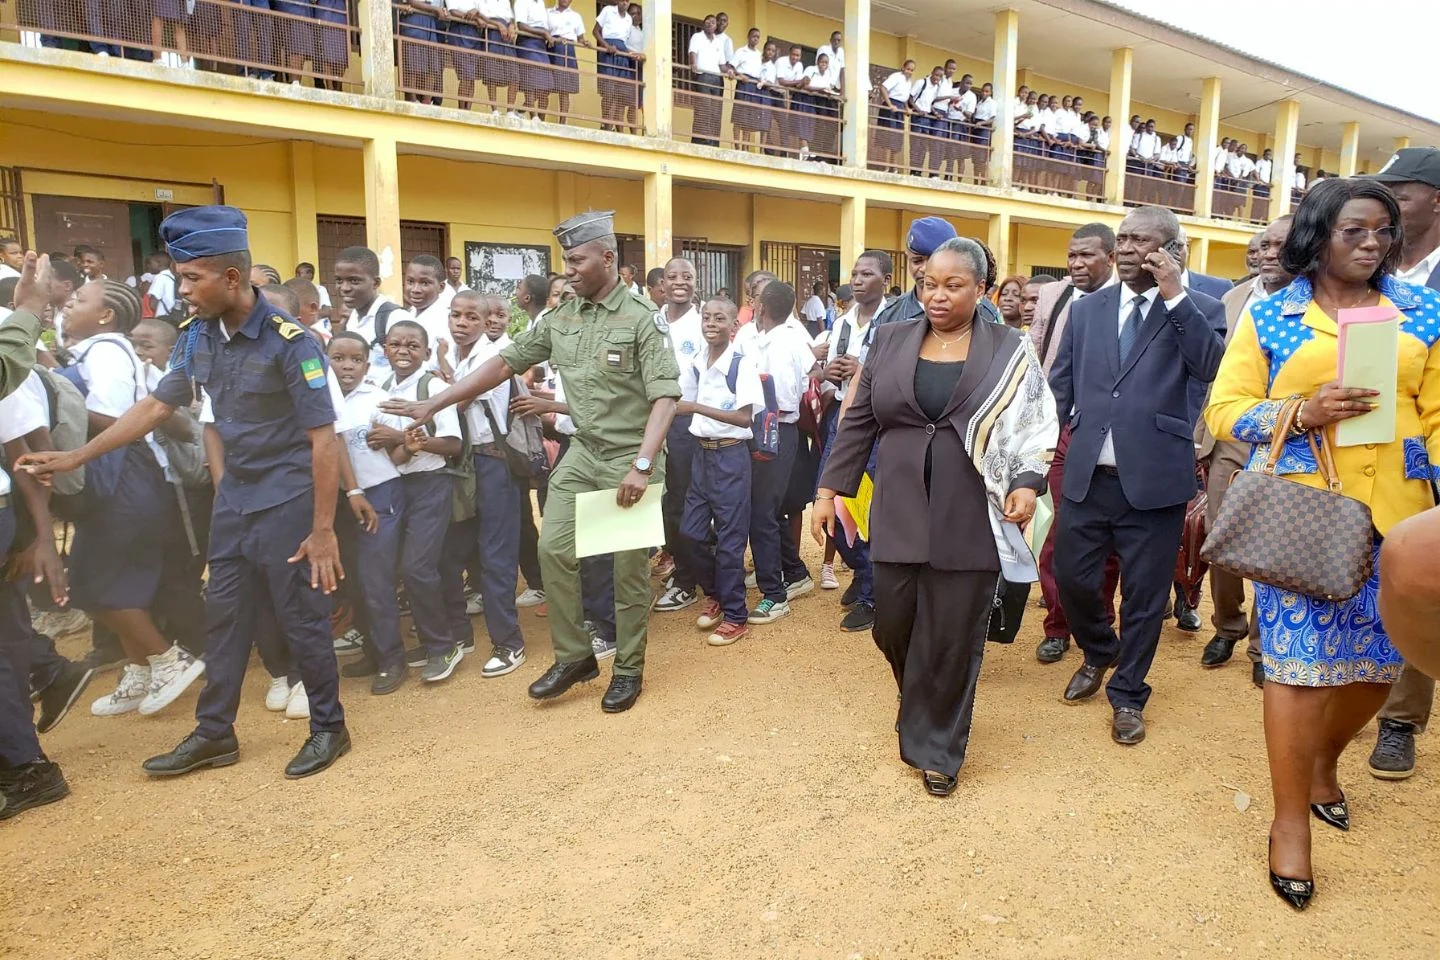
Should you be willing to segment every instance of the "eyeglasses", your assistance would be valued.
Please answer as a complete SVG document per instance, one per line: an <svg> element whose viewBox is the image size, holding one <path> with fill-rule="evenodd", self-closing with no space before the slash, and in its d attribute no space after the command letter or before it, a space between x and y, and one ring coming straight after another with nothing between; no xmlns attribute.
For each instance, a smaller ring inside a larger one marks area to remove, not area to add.
<svg viewBox="0 0 1440 960"><path fill-rule="evenodd" d="M1372 236L1379 245L1386 246L1390 245L1397 239L1398 229L1392 225L1372 230L1368 228L1354 226L1334 229L1333 233L1339 236L1347 246L1355 247L1360 245Z"/></svg>

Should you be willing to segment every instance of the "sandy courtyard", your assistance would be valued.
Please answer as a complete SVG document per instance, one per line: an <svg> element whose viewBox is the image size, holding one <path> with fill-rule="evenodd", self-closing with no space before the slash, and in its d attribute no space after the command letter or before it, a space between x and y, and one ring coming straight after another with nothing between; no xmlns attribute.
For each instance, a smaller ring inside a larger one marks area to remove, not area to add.
<svg viewBox="0 0 1440 960"><path fill-rule="evenodd" d="M0 958L135 958L861 958L1437 958L1440 950L1440 755L1422 739L1419 773L1407 783L1379 783L1363 768L1374 730L1341 767L1355 825L1349 834L1315 825L1316 900L1305 915L1292 914L1267 887L1264 846L1270 807L1257 692L1242 657L1213 673L1197 666L1208 632L1188 636L1168 627L1153 672L1148 741L1129 750L1110 743L1106 704L1064 705L1059 695L1078 657L1047 667L1033 660L1042 612L1032 607L1017 645L988 647L968 761L952 798L931 799L896 754L893 683L869 636L838 633L838 595L817 593L796 602L796 614L725 649L707 648L689 612L654 617L644 693L634 711L613 717L599 711L603 677L548 705L529 702L523 690L551 661L544 621L523 613L531 657L516 675L483 681L475 658L438 688L411 681L391 698L373 698L360 680L342 687L356 749L324 776L287 783L280 770L305 737L305 725L263 710L263 671L253 663L239 717L240 764L158 783L140 774L140 759L169 748L192 727L193 692L159 717L91 718L87 704L115 681L103 675L45 744L74 787L70 799L0 825Z"/></svg>

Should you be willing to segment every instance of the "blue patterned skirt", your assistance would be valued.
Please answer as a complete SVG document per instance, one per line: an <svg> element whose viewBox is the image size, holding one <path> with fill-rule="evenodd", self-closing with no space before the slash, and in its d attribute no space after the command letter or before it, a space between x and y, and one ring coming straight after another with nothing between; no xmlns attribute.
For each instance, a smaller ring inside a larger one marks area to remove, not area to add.
<svg viewBox="0 0 1440 960"><path fill-rule="evenodd" d="M1387 635L1378 614L1379 570L1379 537L1373 547L1374 562L1372 575L1360 592L1348 600L1337 602L1304 595L1256 582L1254 588L1265 675L1268 681L1291 686L1330 687L1359 682L1392 683L1398 681L1404 662Z"/></svg>
<svg viewBox="0 0 1440 960"><path fill-rule="evenodd" d="M486 56L482 59L480 67L481 80L485 85L494 87L515 85L518 78L518 68L515 45L506 40L500 30L495 28L487 28L485 42ZM508 26L509 21L496 21L503 22Z"/></svg>
<svg viewBox="0 0 1440 960"><path fill-rule="evenodd" d="M574 43L558 40L548 53L553 70L554 89L562 93L573 94L579 91L579 72Z"/></svg>

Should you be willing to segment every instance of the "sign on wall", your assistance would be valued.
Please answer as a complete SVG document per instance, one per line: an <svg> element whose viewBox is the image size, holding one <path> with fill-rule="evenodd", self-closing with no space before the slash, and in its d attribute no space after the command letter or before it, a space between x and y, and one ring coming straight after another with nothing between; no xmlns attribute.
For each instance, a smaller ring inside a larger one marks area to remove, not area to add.
<svg viewBox="0 0 1440 960"><path fill-rule="evenodd" d="M499 244L465 241L466 282L472 289L511 298L516 294L520 282L526 275L537 274L543 276L549 274L551 250L548 246L512 244Z"/></svg>

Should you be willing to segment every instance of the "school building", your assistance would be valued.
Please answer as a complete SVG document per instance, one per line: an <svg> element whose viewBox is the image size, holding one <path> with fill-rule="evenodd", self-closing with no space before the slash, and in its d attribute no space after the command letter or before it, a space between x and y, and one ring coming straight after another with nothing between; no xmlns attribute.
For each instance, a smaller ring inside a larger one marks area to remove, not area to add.
<svg viewBox="0 0 1440 960"><path fill-rule="evenodd" d="M363 242L382 254L388 292L398 294L401 261L418 253L459 256L472 276L505 287L521 274L560 265L550 229L560 220L587 208L615 208L625 259L644 269L684 250L700 264L702 292L729 289L750 269L765 268L802 285L840 276L867 246L899 253L908 221L926 213L951 218L960 232L987 241L1005 274L1063 271L1069 232L1096 218L1115 224L1145 193L1147 177L1128 172L1119 149L1089 183L1059 174L1044 187L1020 182L1013 148L1014 95L1021 84L1056 96L1082 94L1087 108L1112 117L1118 137L1130 116L1153 118L1164 136L1196 124L1194 184L1167 185L1191 241L1191 269L1232 278L1245 275L1244 248L1259 224L1287 210L1291 192L1282 186L1294 154L1305 173L1373 172L1402 146L1440 144L1440 125L1093 0L747 0L729 9L729 34L740 47L752 25L784 51L798 44L807 64L836 30L844 34L844 101L838 101L827 160L804 159L780 139L737 143L732 132L733 98L729 81L711 105L721 118L719 146L691 142L707 93L684 67L690 39L708 12L700 0L644 0L644 61L622 105L590 48L577 50L578 89L565 103L551 95L544 122L506 114L512 107L502 87L494 102L481 81L473 109L461 111L457 78L467 55L438 34L407 30L389 0L312 0L248 5L198 0L188 20L188 52L199 68L185 70L173 53L174 24L160 24L162 47L154 47L147 8L144 21L101 23L90 0L0 5L0 227L43 251L89 243L107 251L112 277L140 272L160 218L173 207L222 201L249 214L254 255L287 275L300 260L326 280L336 251ZM877 150L878 105L868 95L872 86L913 58L918 79L950 58L961 72L993 84L999 109L984 162L954 180L887 164ZM1250 154L1274 153L1272 189L1236 204L1216 186L1213 152L1223 136L1243 140ZM579 0L587 35L604 0ZM112 43L113 55L98 57L97 44Z"/></svg>

